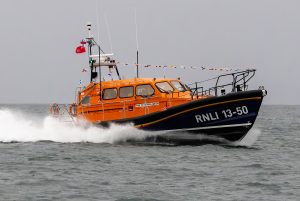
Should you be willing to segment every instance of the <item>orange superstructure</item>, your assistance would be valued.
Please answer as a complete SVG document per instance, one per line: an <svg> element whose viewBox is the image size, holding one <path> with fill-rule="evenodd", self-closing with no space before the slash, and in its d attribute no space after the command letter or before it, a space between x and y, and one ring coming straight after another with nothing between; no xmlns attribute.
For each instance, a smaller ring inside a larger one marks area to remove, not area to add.
<svg viewBox="0 0 300 201"><path fill-rule="evenodd" d="M99 83L91 82L86 88L82 89L77 92L77 99L75 104L72 104L70 110L72 114L80 118L83 118L91 122L111 121L113 120L126 119L136 117L155 112L166 110L167 108L182 104L191 101L192 97L190 92L187 87L182 84L178 79L167 79L145 78L132 78L134 79L107 81L101 82L101 88Z"/></svg>

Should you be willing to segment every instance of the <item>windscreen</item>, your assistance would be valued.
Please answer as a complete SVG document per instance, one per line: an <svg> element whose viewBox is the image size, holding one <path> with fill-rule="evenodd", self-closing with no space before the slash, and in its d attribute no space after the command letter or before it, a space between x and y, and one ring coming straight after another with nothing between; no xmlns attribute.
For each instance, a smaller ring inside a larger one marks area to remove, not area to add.
<svg viewBox="0 0 300 201"><path fill-rule="evenodd" d="M172 85L179 91L182 92L186 91L185 87L178 81L171 81Z"/></svg>
<svg viewBox="0 0 300 201"><path fill-rule="evenodd" d="M156 85L159 90L164 93L169 92L173 92L174 90L172 86L167 82L160 82L156 83Z"/></svg>

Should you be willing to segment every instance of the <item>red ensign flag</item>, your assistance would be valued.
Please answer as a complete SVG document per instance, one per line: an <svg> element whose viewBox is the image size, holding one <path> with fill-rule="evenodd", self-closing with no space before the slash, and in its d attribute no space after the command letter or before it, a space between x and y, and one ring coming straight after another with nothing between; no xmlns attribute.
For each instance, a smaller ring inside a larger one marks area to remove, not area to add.
<svg viewBox="0 0 300 201"><path fill-rule="evenodd" d="M86 50L85 47L81 45L82 46L78 46L75 51L77 54L83 53L87 51Z"/></svg>

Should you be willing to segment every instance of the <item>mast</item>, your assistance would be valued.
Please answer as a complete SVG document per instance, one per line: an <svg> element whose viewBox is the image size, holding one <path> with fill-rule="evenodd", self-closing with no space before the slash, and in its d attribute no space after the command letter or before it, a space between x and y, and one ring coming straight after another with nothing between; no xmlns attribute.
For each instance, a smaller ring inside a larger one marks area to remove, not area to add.
<svg viewBox="0 0 300 201"><path fill-rule="evenodd" d="M139 58L138 60L139 54L139 49L138 38L138 34L137 21L136 12L136 8L134 11L135 20L136 36L136 42L137 50L136 54L137 58L136 67L136 75L138 79L139 77Z"/></svg>
<svg viewBox="0 0 300 201"><path fill-rule="evenodd" d="M121 77L119 73L116 61L110 57L114 55L112 54L105 54L104 52L91 34L91 23L87 23L88 33L88 37L86 38L86 42L88 45L88 50L89 64L91 73L90 82L94 82L92 81L99 76L100 94L100 100L102 99L101 95L102 87L102 71L101 67L105 66L109 68L115 68L118 77L121 81ZM97 46L98 52L98 54L94 54L93 51L93 46ZM99 71L97 73L97 67L99 67Z"/></svg>
<svg viewBox="0 0 300 201"><path fill-rule="evenodd" d="M93 71L94 65L93 67L94 62L92 58L91 57L92 53L93 39L92 35L91 34L91 26L92 26L90 22L88 22L86 26L87 26L88 32L88 37L86 38L88 45L88 56L89 60L90 72L91 72L90 77L90 82L94 81L93 80Z"/></svg>
<svg viewBox="0 0 300 201"><path fill-rule="evenodd" d="M137 79L139 76L139 68L138 70L139 66L138 53L138 49L137 51L137 62L136 67Z"/></svg>
<svg viewBox="0 0 300 201"><path fill-rule="evenodd" d="M92 80L97 77L97 73L96 66L97 68L96 64L95 66L93 65L97 62L96 61L95 59L94 61L92 48L95 44L98 48L98 50L99 54L98 56L99 62L99 76L100 94L100 101L102 97L101 98L102 80L100 64L101 54L101 50L100 45L97 44L94 39L92 35L91 34L91 26L92 26L90 22L87 23L88 34L88 38L86 38L88 45L88 53L90 69L91 73L90 80L90 82L94 81Z"/></svg>
<svg viewBox="0 0 300 201"><path fill-rule="evenodd" d="M82 41L82 43L86 44L87 42L88 46L88 50L89 64L91 74L90 81L90 82L94 82L98 75L99 77L99 86L100 90L99 97L100 95L100 100L102 99L101 95L102 91L102 71L101 67L106 67L111 68L115 68L117 76L118 76L119 80L121 80L120 72L118 71L117 62L113 59L110 57L114 55L112 53L108 54L107 54L102 50L100 46L95 40L91 33L91 23L88 22L87 25L88 32L88 36L85 41ZM93 46L97 46L97 50L93 48ZM94 50L99 53L97 54L94 53ZM97 67L99 68L98 73L97 71Z"/></svg>
<svg viewBox="0 0 300 201"><path fill-rule="evenodd" d="M102 85L101 72L101 68L99 65L99 89L100 87L99 92L99 98L101 102L102 99ZM98 46L99 58L99 64L100 62L100 56L101 50L100 46Z"/></svg>

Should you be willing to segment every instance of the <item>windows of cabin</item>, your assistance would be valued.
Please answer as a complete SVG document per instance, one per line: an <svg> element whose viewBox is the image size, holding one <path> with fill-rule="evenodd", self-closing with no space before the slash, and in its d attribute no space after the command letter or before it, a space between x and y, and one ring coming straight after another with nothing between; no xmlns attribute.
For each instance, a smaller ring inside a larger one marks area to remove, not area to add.
<svg viewBox="0 0 300 201"><path fill-rule="evenodd" d="M128 86L124 87L121 87L119 90L119 97L122 98L126 98L133 97L134 93L134 87L132 86Z"/></svg>
<svg viewBox="0 0 300 201"><path fill-rule="evenodd" d="M165 93L172 92L174 91L173 87L167 82L166 81L162 82L159 82L155 84L159 90L160 92Z"/></svg>
<svg viewBox="0 0 300 201"><path fill-rule="evenodd" d="M152 96L154 94L154 90L152 86L149 84L142 84L144 85L140 85L136 86L136 95L139 96Z"/></svg>
<svg viewBox="0 0 300 201"><path fill-rule="evenodd" d="M119 93L119 98L129 98L134 96L134 86L126 86L122 87L118 88L120 89L114 88L108 88L103 90L103 96L102 96L104 100L116 99L117 98ZM187 89L181 82L173 80L174 81L170 81L171 85L170 83L166 81L154 83L159 91L163 93L170 93L174 92L175 89L181 92L187 91ZM145 97L153 95L155 91L152 85L150 84L140 84L142 85L137 85L135 88L136 92L136 96L145 96ZM86 104L89 103L89 96L87 100L82 100L82 104Z"/></svg>
<svg viewBox="0 0 300 201"><path fill-rule="evenodd" d="M171 83L178 91L182 92L186 91L185 87L178 81L171 81Z"/></svg>
<svg viewBox="0 0 300 201"><path fill-rule="evenodd" d="M104 89L103 96L103 98L104 100L115 99L117 98L117 89L115 88L107 88L109 89Z"/></svg>
<svg viewBox="0 0 300 201"><path fill-rule="evenodd" d="M90 103L90 96L86 96L82 98L81 104L85 105Z"/></svg>

